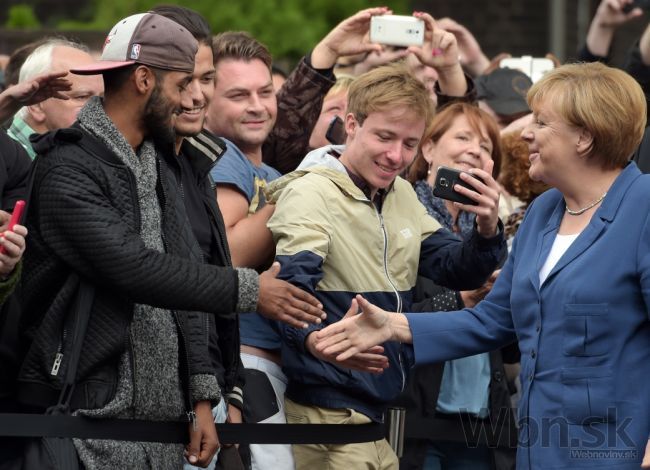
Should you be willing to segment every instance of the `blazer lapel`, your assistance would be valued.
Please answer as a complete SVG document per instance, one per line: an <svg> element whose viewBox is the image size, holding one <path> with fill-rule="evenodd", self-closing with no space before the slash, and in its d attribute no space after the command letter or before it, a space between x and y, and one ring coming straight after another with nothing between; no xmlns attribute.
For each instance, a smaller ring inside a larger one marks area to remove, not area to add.
<svg viewBox="0 0 650 470"><path fill-rule="evenodd" d="M545 282L549 282L553 276L586 250L593 244L605 229L608 222L613 220L624 196L632 183L641 174L635 163L629 163L613 183L602 205L595 213L587 226L558 261L549 274ZM549 238L548 242L544 244L544 248L548 243L548 249L544 251L538 260L537 273L546 259L556 233L552 234L545 232L545 237ZM557 225L558 227L564 212L564 204L561 200L551 219L554 220L558 216ZM557 209L561 209L559 216Z"/></svg>
<svg viewBox="0 0 650 470"><path fill-rule="evenodd" d="M587 226L571 245L558 261L549 274L545 282L549 282L554 275L581 254L593 244L605 228L605 222L595 213L590 222Z"/></svg>
<svg viewBox="0 0 650 470"><path fill-rule="evenodd" d="M560 199L555 209L550 217L546 226L539 233L533 259L530 260L530 264L533 268L529 273L529 278L537 293L539 293L540 287L539 273L542 266L548 256L560 224L564 209L563 201Z"/></svg>

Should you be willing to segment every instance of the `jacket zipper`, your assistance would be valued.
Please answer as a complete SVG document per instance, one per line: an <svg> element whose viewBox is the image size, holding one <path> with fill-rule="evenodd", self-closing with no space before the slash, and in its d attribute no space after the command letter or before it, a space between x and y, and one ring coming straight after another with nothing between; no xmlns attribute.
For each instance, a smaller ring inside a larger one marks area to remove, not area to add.
<svg viewBox="0 0 650 470"><path fill-rule="evenodd" d="M53 376L57 376L59 372L62 362L64 356L63 353L63 346L65 342L67 334L67 327L63 327L62 337L57 348L57 353L56 351L54 360L50 374Z"/></svg>
<svg viewBox="0 0 650 470"><path fill-rule="evenodd" d="M378 217L383 237L383 265L384 271L386 278L390 285L396 297L397 305L396 309L397 313L401 313L403 306L401 297L398 290L392 280L389 274L388 269L388 239L385 227L384 222L383 216L381 214L373 204L373 206Z"/></svg>
<svg viewBox="0 0 650 470"><path fill-rule="evenodd" d="M388 239L383 217L375 205L371 202L379 220L383 238L383 262L384 272L389 283L395 294L397 302L397 306L396 310L398 314L402 312L403 304L401 297L397 288L391 278L388 269ZM401 387L401 391L405 390L406 378L404 370L401 351L398 351L398 359L402 381Z"/></svg>
<svg viewBox="0 0 650 470"><path fill-rule="evenodd" d="M135 176L127 166L126 170L131 188L131 194L134 211L135 221L135 228L139 234L141 230L141 212L139 208L139 202L137 198L137 183L135 179ZM135 378L137 377L136 370L135 352L133 348L133 342L130 331L125 337L126 346L130 353L129 355L131 366L133 385L133 403L137 403L137 388L135 385ZM135 406L133 409L133 418L136 419L135 410Z"/></svg>
<svg viewBox="0 0 650 470"><path fill-rule="evenodd" d="M183 349L185 361L185 366L183 371L185 376L186 388L185 398L186 406L186 414L190 423L192 422L193 430L197 430L196 414L193 409L191 399L191 381L189 372L190 368L190 360L188 350L188 345L176 311L171 311L176 324L177 331L181 341L179 345ZM158 177L164 201L161 205L161 237L166 254L168 251L168 245L163 228L165 215L168 202L168 197L162 175L161 163L158 159L157 163Z"/></svg>

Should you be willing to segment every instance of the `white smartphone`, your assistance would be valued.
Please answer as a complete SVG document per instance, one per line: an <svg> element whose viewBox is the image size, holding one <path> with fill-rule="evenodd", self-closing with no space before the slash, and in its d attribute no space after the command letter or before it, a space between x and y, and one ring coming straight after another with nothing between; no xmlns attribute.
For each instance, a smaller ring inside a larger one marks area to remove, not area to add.
<svg viewBox="0 0 650 470"><path fill-rule="evenodd" d="M554 64L552 60L545 58L534 58L531 56L523 56L519 58L505 58L500 61L500 67L503 68L517 69L528 75L533 83L537 81L547 72L554 68Z"/></svg>
<svg viewBox="0 0 650 470"><path fill-rule="evenodd" d="M411 16L389 15L381 15L371 17L370 32L370 42L380 44L404 47L412 45L422 45L424 40L425 25L423 20Z"/></svg>

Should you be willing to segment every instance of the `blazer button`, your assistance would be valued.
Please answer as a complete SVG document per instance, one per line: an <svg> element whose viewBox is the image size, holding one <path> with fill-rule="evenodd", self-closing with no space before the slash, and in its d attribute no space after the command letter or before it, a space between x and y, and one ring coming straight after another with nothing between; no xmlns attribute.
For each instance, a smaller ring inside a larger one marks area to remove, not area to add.
<svg viewBox="0 0 650 470"><path fill-rule="evenodd" d="M493 377L496 382L501 382L503 375L501 371L495 371Z"/></svg>
<svg viewBox="0 0 650 470"><path fill-rule="evenodd" d="M536 357L536 353L535 350L531 350L531 357L534 359Z"/></svg>
<svg viewBox="0 0 650 470"><path fill-rule="evenodd" d="M541 326L539 323L537 324L536 325L535 331L537 332L540 332L541 328Z"/></svg>

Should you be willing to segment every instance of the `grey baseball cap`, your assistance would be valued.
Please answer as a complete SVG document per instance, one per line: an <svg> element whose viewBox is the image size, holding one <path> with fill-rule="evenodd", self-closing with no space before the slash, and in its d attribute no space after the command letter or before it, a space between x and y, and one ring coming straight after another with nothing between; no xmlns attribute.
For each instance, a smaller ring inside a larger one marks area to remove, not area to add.
<svg viewBox="0 0 650 470"><path fill-rule="evenodd" d="M193 72L198 43L192 35L183 27L170 19L154 13L142 13L130 16L119 21L110 31L105 41L100 60L92 64L71 69L71 73L83 75L96 74L138 63L166 70L186 72Z"/></svg>
<svg viewBox="0 0 650 470"><path fill-rule="evenodd" d="M526 99L527 92L532 85L531 79L525 74L518 70L506 68L497 68L489 74L480 76L475 81L478 99L486 101L495 113L505 116L509 116L525 112L530 112Z"/></svg>

